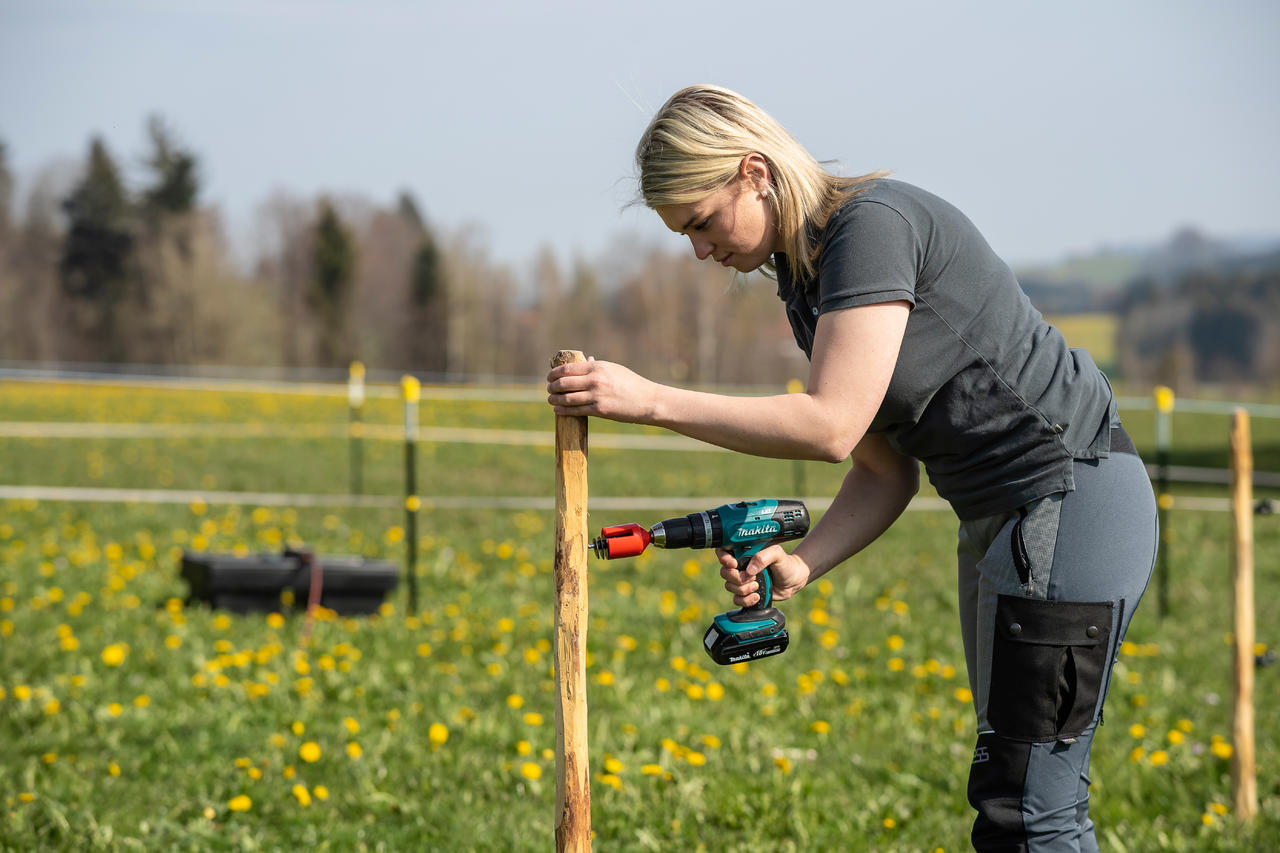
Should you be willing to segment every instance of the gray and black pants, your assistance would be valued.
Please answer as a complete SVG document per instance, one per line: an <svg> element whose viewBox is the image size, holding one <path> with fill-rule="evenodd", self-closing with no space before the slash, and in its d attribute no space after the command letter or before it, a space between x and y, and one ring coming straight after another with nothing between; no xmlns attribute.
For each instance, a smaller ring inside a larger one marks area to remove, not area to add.
<svg viewBox="0 0 1280 853"><path fill-rule="evenodd" d="M1112 452L1107 458L1074 462L1075 491L1046 496L1014 512L961 523L958 552L959 603L967 666L977 719L978 738L968 784L969 801L978 811L971 836L975 849L1038 853L1099 850L1088 811L1089 755L1114 661L1131 618L1152 574L1157 540L1155 500L1143 465L1122 429L1112 432Z"/></svg>

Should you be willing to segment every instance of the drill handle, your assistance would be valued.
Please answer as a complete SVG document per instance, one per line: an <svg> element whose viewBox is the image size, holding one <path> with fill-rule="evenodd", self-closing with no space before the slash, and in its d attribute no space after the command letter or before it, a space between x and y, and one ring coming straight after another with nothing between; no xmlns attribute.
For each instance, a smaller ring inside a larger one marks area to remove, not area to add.
<svg viewBox="0 0 1280 853"><path fill-rule="evenodd" d="M741 609L749 611L763 610L771 606L773 597L772 593L773 583L771 571L767 568L756 577L759 584L758 593L760 597L757 603ZM754 555L760 552L767 545L773 543L756 543L739 553L734 553L739 569L744 569Z"/></svg>

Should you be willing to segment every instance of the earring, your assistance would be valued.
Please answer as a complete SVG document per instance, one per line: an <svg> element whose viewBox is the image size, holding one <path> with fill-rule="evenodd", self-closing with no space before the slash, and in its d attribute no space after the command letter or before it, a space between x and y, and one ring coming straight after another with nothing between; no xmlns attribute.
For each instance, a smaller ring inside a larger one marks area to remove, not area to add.
<svg viewBox="0 0 1280 853"><path fill-rule="evenodd" d="M761 199L767 200L771 197L772 193L771 187L766 187L761 190L760 195Z"/></svg>

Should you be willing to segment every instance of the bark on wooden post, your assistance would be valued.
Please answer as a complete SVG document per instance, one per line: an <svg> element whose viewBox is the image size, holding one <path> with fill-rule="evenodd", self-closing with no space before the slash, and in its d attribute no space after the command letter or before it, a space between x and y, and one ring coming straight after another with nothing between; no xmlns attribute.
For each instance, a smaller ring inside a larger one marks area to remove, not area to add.
<svg viewBox="0 0 1280 853"><path fill-rule="evenodd" d="M588 535L587 530L587 418L557 415L555 419L556 503L554 572L556 595L554 626L554 653L557 690L556 713L556 851L587 851L591 850L589 770L587 737L586 652L588 601L587 574ZM584 360L582 352L561 350L552 360L552 366Z"/></svg>
<svg viewBox="0 0 1280 853"><path fill-rule="evenodd" d="M1232 462L1232 501L1234 522L1233 559L1234 621L1234 670L1235 674L1232 772L1235 816L1245 820L1253 818L1258 811L1254 727L1255 621L1253 539L1252 460L1248 411L1237 409L1233 417L1231 436Z"/></svg>

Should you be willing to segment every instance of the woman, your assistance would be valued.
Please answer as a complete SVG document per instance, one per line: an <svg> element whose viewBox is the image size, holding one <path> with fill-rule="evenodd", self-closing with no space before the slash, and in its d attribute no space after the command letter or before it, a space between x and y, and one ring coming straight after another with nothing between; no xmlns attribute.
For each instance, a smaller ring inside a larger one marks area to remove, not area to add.
<svg viewBox="0 0 1280 853"><path fill-rule="evenodd" d="M616 364L595 360L556 367L548 376L549 401L557 413L657 425L740 452L764 456L853 463L827 513L791 555L775 545L741 566L723 553L721 575L739 607L756 602L759 572L773 572L775 599L788 598L869 544L899 516L918 489L918 462L959 517L959 597L962 632L979 733L967 791L977 814L972 837L975 849L1097 850L1088 810L1088 758L1114 656L1151 573L1156 549L1155 504L1145 469L1120 425L1110 385L1085 352L1071 349L1033 308L1010 271L960 211L921 189L874 174L851 179L832 176L774 120L745 98L722 88L696 85L676 93L655 116L636 150L641 196L673 232L688 237L697 256L741 271L773 271L797 342L811 360L807 393L750 399L695 392L656 384Z"/></svg>

